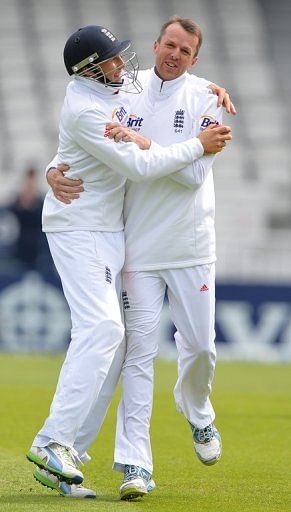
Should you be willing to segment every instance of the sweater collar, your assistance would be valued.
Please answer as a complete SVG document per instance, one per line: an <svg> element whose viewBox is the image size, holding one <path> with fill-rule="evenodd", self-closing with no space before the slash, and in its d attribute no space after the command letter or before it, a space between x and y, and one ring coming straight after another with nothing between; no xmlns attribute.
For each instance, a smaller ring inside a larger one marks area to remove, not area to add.
<svg viewBox="0 0 291 512"><path fill-rule="evenodd" d="M187 76L187 72L175 79L171 80L165 81L158 77L156 73L155 68L152 68L151 71L149 86L151 93L152 93L161 97L168 97L174 93L178 89L182 86L185 81Z"/></svg>
<svg viewBox="0 0 291 512"><path fill-rule="evenodd" d="M101 95L106 97L110 97L118 94L119 92L120 91L109 86L106 87L104 84L90 80L84 77L74 76L74 80L83 87L92 91L96 93L100 96Z"/></svg>

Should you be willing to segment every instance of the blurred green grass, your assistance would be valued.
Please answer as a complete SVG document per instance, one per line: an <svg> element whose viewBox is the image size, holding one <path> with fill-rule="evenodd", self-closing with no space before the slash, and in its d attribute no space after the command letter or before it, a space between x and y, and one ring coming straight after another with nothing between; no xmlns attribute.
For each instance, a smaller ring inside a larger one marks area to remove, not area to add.
<svg viewBox="0 0 291 512"><path fill-rule="evenodd" d="M155 467L154 476L159 488L140 502L129 503L118 501L118 490L121 480L121 475L111 470L115 429L115 415L120 389L116 394L99 437L90 450L94 460L84 467L85 484L97 490L98 500L68 500L37 484L32 477L33 465L25 459L25 454L48 412L62 361L60 357L17 356L6 354L0 354L0 512L13 511L52 512L96 510L103 512L119 510L126 512L140 510L169 511L230 512L291 511L290 479L291 471L291 365L269 365L245 363L218 363L212 399L217 415L216 425L222 433L224 450L222 459L216 466L205 467L194 456L189 428L182 415L176 412L172 392L176 376L176 363L158 361L156 365L155 398L152 426L152 439Z"/></svg>

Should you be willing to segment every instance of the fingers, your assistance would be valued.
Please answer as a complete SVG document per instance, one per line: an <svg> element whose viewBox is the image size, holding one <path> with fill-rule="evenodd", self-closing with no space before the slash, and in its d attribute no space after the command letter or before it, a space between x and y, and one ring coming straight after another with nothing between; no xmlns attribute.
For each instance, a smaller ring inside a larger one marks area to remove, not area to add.
<svg viewBox="0 0 291 512"><path fill-rule="evenodd" d="M221 103L220 106L224 106L227 113L230 113L230 97L228 93L224 89L224 93L221 99Z"/></svg>
<svg viewBox="0 0 291 512"><path fill-rule="evenodd" d="M230 98L230 96L226 89L214 83L213 83L208 86L212 91L214 95L215 93L218 97L217 104L218 107L223 106L229 114L236 115L236 109Z"/></svg>
<svg viewBox="0 0 291 512"><path fill-rule="evenodd" d="M113 123L113 122L111 123L107 123L106 126L106 130L110 130L117 127L119 127L123 126L118 123Z"/></svg>
<svg viewBox="0 0 291 512"><path fill-rule="evenodd" d="M127 128L120 125L117 126L109 130L108 134L108 138L113 139L117 142L122 141L120 140L125 140L126 137L128 142L129 140L129 138L132 132Z"/></svg>
<svg viewBox="0 0 291 512"><path fill-rule="evenodd" d="M84 190L83 186L82 188L83 180L79 179L77 180L59 176L59 180L58 178L59 183L65 186L72 188L74 188L74 192L78 193L84 191ZM62 174L70 169L69 165L61 163L62 164L58 164L57 169L57 170L61 172Z"/></svg>
<svg viewBox="0 0 291 512"><path fill-rule="evenodd" d="M231 127L226 125L215 125L215 128L217 132L222 134L223 132L223 134L230 133L231 131Z"/></svg>
<svg viewBox="0 0 291 512"><path fill-rule="evenodd" d="M79 194L62 192L58 192L60 193L55 193L55 197L60 201L65 204L71 204L71 203L74 199L78 199L80 196Z"/></svg>
<svg viewBox="0 0 291 512"><path fill-rule="evenodd" d="M215 126L215 128L214 128L216 132L219 137L219 139L224 141L227 140L232 140L231 128L228 126L222 125L218 125L220 126Z"/></svg>
<svg viewBox="0 0 291 512"><path fill-rule="evenodd" d="M69 200L63 197L63 196L59 194L55 194L56 199L65 204L70 204L71 202L71 200Z"/></svg>
<svg viewBox="0 0 291 512"><path fill-rule="evenodd" d="M222 106L224 106L227 112L228 113L234 115L237 113L233 103L231 101L230 96L225 90L225 93L222 102Z"/></svg>
<svg viewBox="0 0 291 512"><path fill-rule="evenodd" d="M83 183L82 180L75 180L67 178L66 178L61 175L60 177L55 177L55 178L51 186L53 186L57 189L61 191L63 193L74 194L78 194L84 191Z"/></svg>
<svg viewBox="0 0 291 512"><path fill-rule="evenodd" d="M204 129L204 131L215 130L219 133L227 133L231 132L231 127L224 125L219 125L214 123L208 126L208 127Z"/></svg>
<svg viewBox="0 0 291 512"><path fill-rule="evenodd" d="M70 169L69 165L65 164L66 163L61 163L57 165L57 169L61 172L63 173L69 170Z"/></svg>
<svg viewBox="0 0 291 512"><path fill-rule="evenodd" d="M63 186L72 187L72 188L76 187L75 193L76 192L81 192L84 190L82 186L83 182L81 179L75 180L65 177L62 173L66 171L63 171L58 168L66 166L69 170L69 166L66 164L59 164L57 168L52 168L48 171L47 176L47 180L50 186L52 187L59 184L59 185Z"/></svg>
<svg viewBox="0 0 291 512"><path fill-rule="evenodd" d="M230 133L226 133L228 134L221 134L219 138L220 141L228 141L232 140L232 134Z"/></svg>
<svg viewBox="0 0 291 512"><path fill-rule="evenodd" d="M225 109L227 113L234 115L238 114L237 113L236 109L230 98L229 94L225 89L221 88L222 89L219 89L217 93L218 97L217 106L223 106Z"/></svg>
<svg viewBox="0 0 291 512"><path fill-rule="evenodd" d="M58 200L65 204L69 204L75 199L79 199L80 195L84 190L83 184L82 180L74 180L67 178L63 175L62 171L58 169L51 169L47 174L47 180L49 185L50 185L55 196ZM65 164L61 164L59 165L65 166Z"/></svg>
<svg viewBox="0 0 291 512"><path fill-rule="evenodd" d="M215 83L211 83L208 87L212 92L213 94L217 95L218 98L217 102L217 106L220 107L222 105L224 97L226 91L225 88L221 87Z"/></svg>
<svg viewBox="0 0 291 512"><path fill-rule="evenodd" d="M217 92L218 97L217 104L218 107L222 106L225 100L225 95L227 94L225 89L223 88L219 88L219 90Z"/></svg>
<svg viewBox="0 0 291 512"><path fill-rule="evenodd" d="M75 184L75 180L70 180L66 179L66 181L63 181L59 180L59 181L55 183L55 186L57 193L61 193L73 195L74 194L79 194L84 191L84 187L81 185L77 185Z"/></svg>
<svg viewBox="0 0 291 512"><path fill-rule="evenodd" d="M62 191L62 192L69 193L80 193L84 191L83 183L82 180L74 180L61 176L59 177L55 177L53 184L56 187L61 187Z"/></svg>
<svg viewBox="0 0 291 512"><path fill-rule="evenodd" d="M237 113L236 109L233 103L230 101L230 112L232 115L236 115Z"/></svg>
<svg viewBox="0 0 291 512"><path fill-rule="evenodd" d="M121 139L125 142L132 142L132 137L130 135L126 135Z"/></svg>
<svg viewBox="0 0 291 512"><path fill-rule="evenodd" d="M124 126L119 124L120 123L107 123L105 126L105 132L104 136L111 139L115 137L111 134L116 130L117 130L115 133L118 133L118 130L120 128L124 128Z"/></svg>

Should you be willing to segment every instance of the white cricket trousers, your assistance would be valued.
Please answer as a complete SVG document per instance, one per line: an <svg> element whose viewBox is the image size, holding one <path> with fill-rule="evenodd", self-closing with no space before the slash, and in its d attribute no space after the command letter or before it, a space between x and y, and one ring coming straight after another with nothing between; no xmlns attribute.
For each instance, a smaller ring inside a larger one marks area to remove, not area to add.
<svg viewBox="0 0 291 512"><path fill-rule="evenodd" d="M124 338L124 328L121 317L119 298L116 288L120 288L120 274L124 261L124 232L111 233L107 232L73 231L72 232L48 233L47 237L51 253L62 282L64 293L70 308L72 325L71 340L61 371L49 415L33 443L37 446L45 446L50 442L56 442L69 448L73 447L78 433L89 414L92 407L98 400L99 395L117 350Z"/></svg>
<svg viewBox="0 0 291 512"><path fill-rule="evenodd" d="M159 325L166 289L168 297L172 320L177 330L175 338L178 354L178 379L175 386L174 394L177 407L192 425L202 428L211 423L215 417L213 408L209 399L216 361L214 316L215 318L215 263L193 267L168 270L123 273L124 302L127 345L127 351L122 372L123 382L123 395L119 406L114 461L114 469L122 471L125 464L139 465L151 473L153 468L149 431L152 408L153 388L153 360L158 351Z"/></svg>

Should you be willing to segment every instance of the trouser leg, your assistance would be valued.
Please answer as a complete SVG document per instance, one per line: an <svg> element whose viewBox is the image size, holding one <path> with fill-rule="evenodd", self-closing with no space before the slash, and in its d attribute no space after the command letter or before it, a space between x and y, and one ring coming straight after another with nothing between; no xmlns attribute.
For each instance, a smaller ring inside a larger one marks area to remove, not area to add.
<svg viewBox="0 0 291 512"><path fill-rule="evenodd" d="M152 408L153 388L153 359L157 355L160 317L165 293L165 284L155 273L145 272L124 273L125 307L125 318L127 345L127 350L122 373L123 388L121 401L118 408L118 414L114 461L114 468L122 472L125 464L141 466L152 474L152 456L149 431Z"/></svg>
<svg viewBox="0 0 291 512"><path fill-rule="evenodd" d="M97 398L92 407L84 423L81 427L79 432L78 432L74 447L82 460L88 449L98 435L107 413L108 408L110 404L118 383L124 361L126 348L125 337L118 348L115 355L107 376Z"/></svg>
<svg viewBox="0 0 291 512"><path fill-rule="evenodd" d="M193 425L202 428L214 421L214 411L209 398L211 391L216 359L216 353L214 341L215 337L215 326L214 322L215 312L215 268L212 264L198 266L190 268L178 269L163 272L168 286L168 296L172 319L178 331L175 336L178 353L178 379L174 391L177 407Z"/></svg>
<svg viewBox="0 0 291 512"><path fill-rule="evenodd" d="M73 447L76 437L101 389L113 360L115 353L123 338L124 329L120 313L119 303L115 287L115 280L123 265L123 237L121 233L70 232L48 234L48 241L55 264L61 278L64 292L70 308L72 324L71 341L60 375L55 395L51 407L49 416L33 443L42 447L50 440L69 447Z"/></svg>
<svg viewBox="0 0 291 512"><path fill-rule="evenodd" d="M121 372L125 357L126 349L126 339L124 337L122 342L116 352L108 373L97 398L93 404L85 420L78 433L74 446L79 456L84 461L91 459L86 452L98 435L107 413L110 404L120 378ZM116 290L119 298L121 309L121 313L123 318L122 298L121 300L122 285L121 274L119 274L116 279Z"/></svg>

